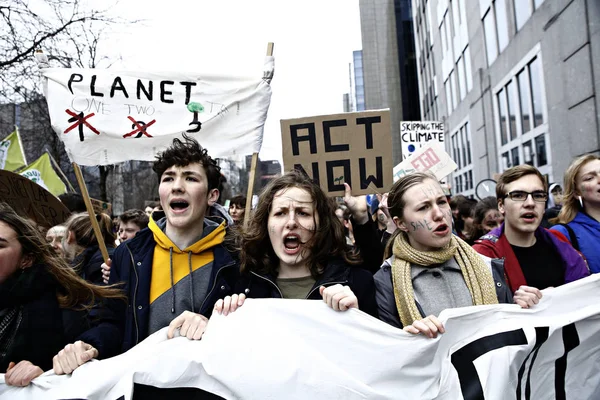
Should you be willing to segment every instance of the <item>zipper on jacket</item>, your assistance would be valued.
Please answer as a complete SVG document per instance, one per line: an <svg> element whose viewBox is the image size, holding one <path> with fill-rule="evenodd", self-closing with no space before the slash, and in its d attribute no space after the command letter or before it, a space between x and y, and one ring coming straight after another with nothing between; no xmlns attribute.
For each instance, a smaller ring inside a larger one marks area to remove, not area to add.
<svg viewBox="0 0 600 400"><path fill-rule="evenodd" d="M136 332L136 342L134 343L138 344L139 342L139 328L137 318L136 303L137 293L139 282L139 275L137 270L136 267L135 261L132 253L128 246L126 245L130 255L132 263L132 267L135 273L136 277L136 282L134 290L133 301L133 314Z"/></svg>
<svg viewBox="0 0 600 400"><path fill-rule="evenodd" d="M305 298L306 299L308 299L313 292L322 286L328 287L337 284L347 284L348 281L341 281L339 282L329 282L319 285L311 290Z"/></svg>
<svg viewBox="0 0 600 400"><path fill-rule="evenodd" d="M232 266L235 265L235 261L231 263L226 265L220 268L216 273L212 288L211 289L203 301L199 310L199 313L201 313L203 309L205 303L212 293L215 287L218 280L219 275L222 270Z"/></svg>
<svg viewBox="0 0 600 400"><path fill-rule="evenodd" d="M276 288L280 295L282 299L284 298L282 293L278 286L275 283L269 279L260 275L259 275L252 271L251 273L256 276L264 280L265 280L270 283Z"/></svg>

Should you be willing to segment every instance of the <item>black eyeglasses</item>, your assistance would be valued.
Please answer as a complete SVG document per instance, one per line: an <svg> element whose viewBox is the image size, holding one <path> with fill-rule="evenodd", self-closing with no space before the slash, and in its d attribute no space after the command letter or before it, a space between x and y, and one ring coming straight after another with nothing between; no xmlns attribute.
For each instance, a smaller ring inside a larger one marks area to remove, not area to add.
<svg viewBox="0 0 600 400"><path fill-rule="evenodd" d="M509 198L514 201L523 202L527 199L530 194L535 202L546 202L548 198L548 194L544 191L537 191L529 192L517 190L507 193L503 198Z"/></svg>

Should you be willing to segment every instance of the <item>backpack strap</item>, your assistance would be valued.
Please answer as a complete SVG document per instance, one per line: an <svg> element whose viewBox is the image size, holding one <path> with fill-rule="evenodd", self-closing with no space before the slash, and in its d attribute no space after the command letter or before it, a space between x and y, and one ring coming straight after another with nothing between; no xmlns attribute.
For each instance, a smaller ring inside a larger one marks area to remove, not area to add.
<svg viewBox="0 0 600 400"><path fill-rule="evenodd" d="M579 251L579 246L577 238L574 231L568 224L563 223L559 223L555 225L560 225L564 227L567 231L569 235L569 239L572 245L575 250Z"/></svg>

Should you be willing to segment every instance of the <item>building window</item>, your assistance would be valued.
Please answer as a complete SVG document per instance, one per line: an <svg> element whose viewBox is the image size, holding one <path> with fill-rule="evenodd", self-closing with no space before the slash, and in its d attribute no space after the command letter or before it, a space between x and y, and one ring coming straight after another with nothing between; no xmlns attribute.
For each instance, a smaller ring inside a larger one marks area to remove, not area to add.
<svg viewBox="0 0 600 400"><path fill-rule="evenodd" d="M504 145L508 142L507 127L506 120L507 122L507 108L506 103L505 90L503 89L499 91L497 96L498 100L499 113L500 121L500 128L501 144Z"/></svg>
<svg viewBox="0 0 600 400"><path fill-rule="evenodd" d="M472 162L471 153L470 134L469 129L469 125L468 123L464 125L463 129L465 133L467 149L467 160L468 164L471 164Z"/></svg>
<svg viewBox="0 0 600 400"><path fill-rule="evenodd" d="M508 103L507 101L508 107L508 130L510 134L510 139L512 140L516 139L517 135L516 118L516 104L515 85L512 80L511 80L506 87L507 93Z"/></svg>
<svg viewBox="0 0 600 400"><path fill-rule="evenodd" d="M516 147L512 149L511 152L512 165L517 166L515 165L520 165L519 153L519 149L520 148Z"/></svg>
<svg viewBox="0 0 600 400"><path fill-rule="evenodd" d="M511 167L510 159L509 154L510 153L506 152L502 154L502 166L503 170L505 170Z"/></svg>
<svg viewBox="0 0 600 400"><path fill-rule="evenodd" d="M509 40L508 31L507 10L505 0L494 0L484 15L483 20L484 31L486 47L486 52L489 66L496 60L498 54L504 50L508 44Z"/></svg>
<svg viewBox="0 0 600 400"><path fill-rule="evenodd" d="M536 151L537 161L538 166L542 166L547 164L547 162L545 136L544 134L543 134L536 137L535 140Z"/></svg>
<svg viewBox="0 0 600 400"><path fill-rule="evenodd" d="M530 0L513 0L515 11L515 19L517 31L518 31L524 26L526 22L532 14L532 4Z"/></svg>
<svg viewBox="0 0 600 400"><path fill-rule="evenodd" d="M450 85L450 79L448 79L444 84L445 91L446 97L447 111L447 115L449 115L453 112L452 105L452 97Z"/></svg>
<svg viewBox="0 0 600 400"><path fill-rule="evenodd" d="M458 105L459 102L458 97L458 92L456 82L456 75L454 69L450 74L450 82L452 94L452 108L455 109Z"/></svg>
<svg viewBox="0 0 600 400"><path fill-rule="evenodd" d="M522 132L524 133L528 132L531 128L530 105L530 95L529 97L530 89L528 75L527 71L525 69L518 73L517 77L519 92L519 100L521 116L521 120Z"/></svg>
<svg viewBox="0 0 600 400"><path fill-rule="evenodd" d="M494 89L496 94L494 107L496 118L497 140L499 144L500 163L504 169L524 163L540 168L542 173L550 174L549 156L546 117L544 109L544 86L541 55L535 53L517 64L513 73L502 80L502 84Z"/></svg>
<svg viewBox="0 0 600 400"><path fill-rule="evenodd" d="M542 99L541 84L541 71L539 58L536 57L530 62L529 67L529 77L531 85L531 91L533 107L533 112L534 116L533 119L535 128L543 123Z"/></svg>
<svg viewBox="0 0 600 400"><path fill-rule="evenodd" d="M533 155L534 157L531 140L523 144L524 163L533 166L534 164Z"/></svg>
<svg viewBox="0 0 600 400"><path fill-rule="evenodd" d="M495 60L498 54L498 50L496 32L493 11L491 7L484 17L483 20L486 48L486 52L488 61L488 65L491 65Z"/></svg>
<svg viewBox="0 0 600 400"><path fill-rule="evenodd" d="M458 74L458 83L460 95L460 100L463 100L466 95L466 85L464 69L464 65L462 57L457 61L456 67Z"/></svg>
<svg viewBox="0 0 600 400"><path fill-rule="evenodd" d="M465 68L466 82L467 92L470 92L472 88L472 77L470 60L470 51L468 45L463 52L463 56L462 59L464 60Z"/></svg>
<svg viewBox="0 0 600 400"><path fill-rule="evenodd" d="M518 32L525 24L531 16L534 9L538 9L540 7L544 0L513 0L515 15L516 28Z"/></svg>
<svg viewBox="0 0 600 400"><path fill-rule="evenodd" d="M442 19L442 23L440 26L440 32L441 36L442 46L444 53L448 51L448 39L446 34L445 23L445 17L443 21Z"/></svg>
<svg viewBox="0 0 600 400"><path fill-rule="evenodd" d="M497 28L498 40L498 49L500 53L507 47L509 40L508 32L507 9L505 0L495 0L493 5L495 12Z"/></svg>
<svg viewBox="0 0 600 400"><path fill-rule="evenodd" d="M457 163L458 169L453 172L453 180L455 184L454 193L461 193L466 196L474 195L473 173L473 169L471 149L471 141L469 123L467 122L457 128L451 135L451 151L454 161Z"/></svg>

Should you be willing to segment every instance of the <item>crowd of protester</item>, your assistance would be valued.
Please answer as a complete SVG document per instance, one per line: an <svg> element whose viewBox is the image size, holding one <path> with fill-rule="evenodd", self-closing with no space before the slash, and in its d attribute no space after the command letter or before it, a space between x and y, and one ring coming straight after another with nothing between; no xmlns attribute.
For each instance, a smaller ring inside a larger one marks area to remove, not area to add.
<svg viewBox="0 0 600 400"><path fill-rule="evenodd" d="M153 168L159 182L159 201L139 210L129 210L118 216L116 226L107 214L95 214L102 236L99 242L92 228L92 222L75 195L62 199L73 213L65 224L53 227L44 235L31 222L15 213L9 206L0 202L0 368L6 372L6 384L24 386L50 367L58 374L68 374L91 359L111 357L127 351L158 330L168 327L168 337L182 336L199 341L213 312L226 315L242 307L247 298L320 299L338 313L354 307L408 333L434 337L446 331L438 316L444 309L488 304L513 303L528 309L543 301L543 291L600 272L600 156L586 155L575 159L565 173L564 184L549 184L535 167L522 165L505 170L497 180L496 195L479 201L460 195L449 197L432 174L417 172L399 179L387 193L374 195L369 204L365 196L353 196L348 184L343 200L329 198L318 185L300 172L291 171L266 184L251 215L245 215L246 199L242 194L229 199L228 210L219 204L221 176L218 165L196 141L184 136L158 155ZM109 259L103 259L100 245L107 247Z"/></svg>

